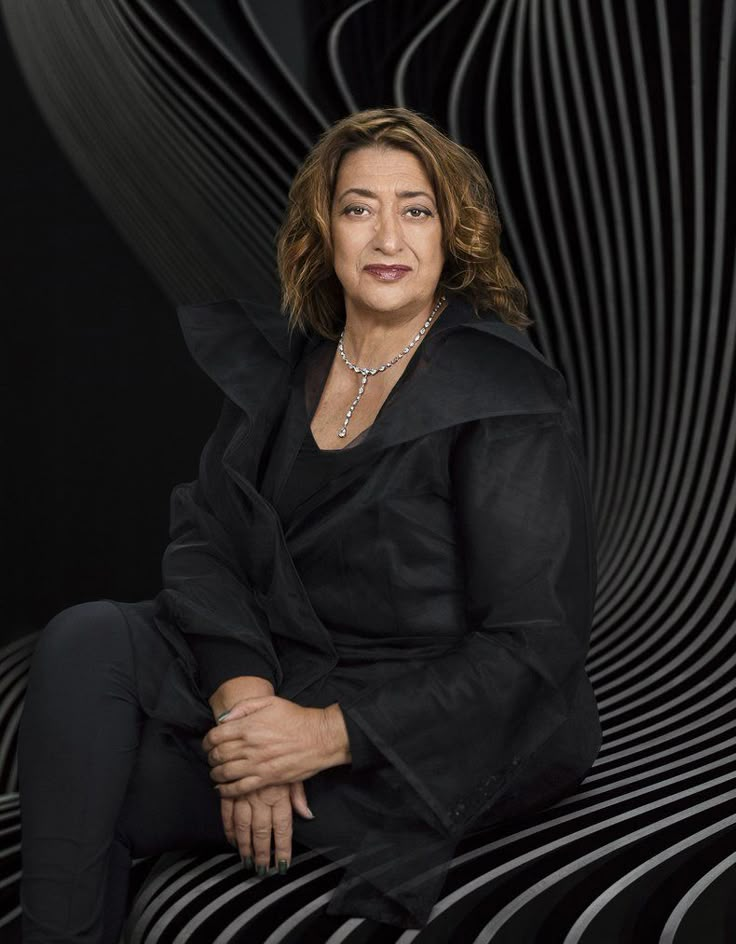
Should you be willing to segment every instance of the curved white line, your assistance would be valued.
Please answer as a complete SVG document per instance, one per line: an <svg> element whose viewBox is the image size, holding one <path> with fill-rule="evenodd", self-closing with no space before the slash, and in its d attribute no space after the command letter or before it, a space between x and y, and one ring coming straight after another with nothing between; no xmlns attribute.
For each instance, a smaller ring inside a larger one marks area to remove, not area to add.
<svg viewBox="0 0 736 944"><path fill-rule="evenodd" d="M649 210L650 228L643 242L638 240L637 273L641 317L654 312L653 335L659 339L668 329L663 290L657 291L651 306L648 288L650 281L656 286L664 286L664 258L658 226L662 213L656 153L641 37L632 24L631 10L627 7L634 88L639 106L642 143L642 158L635 155L627 88L621 65L623 58L619 49L618 32L609 3L603 3L601 9L610 66L628 177L637 180L639 164L643 164L645 177L643 187ZM601 657L621 638L627 644L637 629L630 616L622 617L618 610L627 603L633 588L642 585L641 565L630 566L631 553L638 560L643 554L651 524L649 508L653 488L650 483L658 467L658 454L650 447L648 464L640 487L636 489L636 501L626 528L620 535L616 529L617 516L613 516L611 526L601 535L600 550L602 576L597 611L598 621L593 633L592 653L589 663L591 669L596 668ZM654 388L660 412L647 412L649 440L656 434L664 397L664 358L661 352L654 359ZM630 190L630 212L632 219L643 232L639 194ZM653 257L651 279L647 272L645 247Z"/></svg>
<svg viewBox="0 0 736 944"><path fill-rule="evenodd" d="M499 213L504 224L511 236L520 272L520 277L528 294L531 310L542 308L538 301L539 294L536 287L536 265L531 267L514 211L514 203L510 198L504 171L505 150L499 145L496 130L496 111L509 103L500 101L497 90L502 70L501 63L511 19L515 11L513 0L506 0L500 14L500 20L497 25L489 61L484 105L485 117L486 146L492 181L496 192ZM527 210L536 237L535 241L540 260L540 276L549 288L553 309L557 311L562 310L561 300L558 294L552 266L545 248L545 239L539 239L544 230L537 216L536 203L532 197L533 187L527 154L523 142L519 142L517 137L516 149L519 165L513 170L522 175L525 192L530 194ZM535 325L539 333L542 349L548 351L550 346L544 321ZM527 0L522 0L515 14L520 17L519 9L525 9ZM519 70L515 57L514 65L518 83ZM522 129L514 122L517 132ZM514 42L517 49L520 43Z"/></svg>
<svg viewBox="0 0 736 944"><path fill-rule="evenodd" d="M358 9L375 0L357 0L340 15L330 29L327 42L328 59L336 85L345 102L348 113L359 110L357 104L351 93L340 62L339 51L340 38L344 25L354 14Z"/></svg>
<svg viewBox="0 0 736 944"><path fill-rule="evenodd" d="M729 734L735 729L732 721L715 728L708 727L706 732L684 740L654 753L647 752L646 756L638 758L613 768L608 768L595 765L593 771L585 778L585 785L624 773L647 765L676 753L691 749L697 745L707 741L714 741L719 735Z"/></svg>
<svg viewBox="0 0 736 944"><path fill-rule="evenodd" d="M736 798L736 790L732 790L720 796L704 801L686 810L673 814L605 844L561 867L537 882L503 908L482 930L472 944L489 944L502 928L518 911L527 906L540 894L589 865L608 855L649 836L707 810L711 809ZM573 944L568 935L563 944Z"/></svg>
<svg viewBox="0 0 736 944"><path fill-rule="evenodd" d="M459 116L462 99L462 86L468 69L484 31L488 20L498 0L486 0L485 7L474 24L468 41L464 46L458 65L453 75L448 98L448 131L455 141L460 141L461 137Z"/></svg>
<svg viewBox="0 0 736 944"><path fill-rule="evenodd" d="M684 896L670 915L660 935L659 944L674 944L677 931L688 911L699 897L725 872L730 868L736 865L736 852L734 852L704 875Z"/></svg>
<svg viewBox="0 0 736 944"><path fill-rule="evenodd" d="M230 49L211 28L207 22L198 17L191 5L178 0L177 4L182 13L187 16L194 25L229 66L243 77L257 94L270 105L274 115L278 117L284 127L289 127L302 141L307 148L312 142L293 121L293 117L284 110L279 102L266 98L258 76L249 70L247 59L234 55ZM169 40L192 57L193 50L183 44L181 35L171 28L167 18L162 12L161 6L149 0L136 0L136 2L167 36ZM282 138L274 132L272 128L262 121L257 110L250 108L247 102L241 102L240 107L247 111L251 119L265 137L269 139L272 148L285 151ZM140 12L127 0L116 0L121 7L125 8L129 17L140 21ZM218 76L209 73L211 80L220 87L226 96L230 96L230 90L222 84ZM166 57L172 62L163 44L159 44L156 49L158 57ZM264 153L269 154L268 148L264 148Z"/></svg>
<svg viewBox="0 0 736 944"><path fill-rule="evenodd" d="M330 123L313 99L307 95L303 86L296 78L262 26L256 14L248 0L238 0L241 9L256 36L277 70L284 78L323 128L327 127ZM307 140L307 147L313 142ZM292 116L292 124L297 125ZM296 28L295 24L292 28Z"/></svg>
<svg viewBox="0 0 736 944"><path fill-rule="evenodd" d="M16 920L21 917L21 907L19 906L12 909L0 918L0 928L4 926L12 924Z"/></svg>
<svg viewBox="0 0 736 944"><path fill-rule="evenodd" d="M222 893L213 897L211 893L207 895L203 907L179 930L172 944L184 944L189 941L205 921L214 915L225 904L237 898L250 887L264 880L257 876L251 876L244 872L242 865L238 862L234 867L226 870L198 885L187 894L179 899L180 904L187 905L196 899L205 888L209 891L211 887L217 884L223 875L241 874L243 881L237 885L229 887ZM287 895L324 874L330 869L321 868L300 878L290 880L280 891ZM293 858L292 865L302 865L313 858L321 858L321 854L315 850L309 850Z"/></svg>
<svg viewBox="0 0 736 944"><path fill-rule="evenodd" d="M414 53L431 32L451 11L461 0L447 0L444 6L436 12L425 26L421 28L417 34L408 45L398 62L393 83L395 104L406 107L406 101L403 86L409 63Z"/></svg>
<svg viewBox="0 0 736 944"><path fill-rule="evenodd" d="M216 937L212 944L231 944L234 935L241 931L254 918L273 904L289 893L287 887L282 887L274 890L271 894L261 898L230 922ZM312 900L288 918L288 932L285 925L273 932L263 944L274 944L288 934L292 928L298 926L299 922L313 913L329 902L333 894L332 889ZM351 855L327 864L321 868L300 880L302 885L322 875L338 869L352 860L353 856Z"/></svg>
<svg viewBox="0 0 736 944"><path fill-rule="evenodd" d="M626 457L626 473L613 486L612 503L616 510L616 516L600 549L602 563L607 559L609 543L620 550L628 543L627 533L637 530L638 518L630 506L647 494L647 481L651 479L652 456L647 447L647 428L659 414L664 393L661 369L655 371L653 388L649 373L652 327L649 319L641 316L647 309L647 275L645 261L642 184L634 147L631 119L622 97L621 60L615 48L616 39L607 22L610 17L610 5L605 6L603 30L607 35L607 56L596 48L590 4L579 2L576 17L582 30L601 140L600 149L607 171L607 187L613 207L613 224L619 262L617 270L619 314L629 331L637 332L637 337L632 341L627 334L626 353L631 366L623 391L625 398L622 454ZM610 117L601 69L604 59L613 78L611 93L614 103ZM598 619L600 627L606 618L606 601L608 597L608 581L603 581L600 586ZM596 475L597 491L607 491L603 480ZM649 394L644 405L636 394L646 390ZM616 537L617 522L625 522L623 533ZM621 155L624 166L619 173L615 157ZM611 127L618 116L617 134ZM603 516L602 500L596 505ZM612 561L613 573L619 568ZM631 487L632 480L638 484L636 488ZM641 421L632 422L634 415Z"/></svg>
<svg viewBox="0 0 736 944"><path fill-rule="evenodd" d="M702 730L709 731L709 724L734 712L734 699L705 715L699 715L696 719L674 731L643 741L632 735L610 742L606 741L604 746L605 750L598 758L595 763L596 769L600 769L615 761L650 750L654 747L679 739L673 749L678 749L689 742L681 740L685 735ZM630 745L619 750L612 750L620 745Z"/></svg>
<svg viewBox="0 0 736 944"><path fill-rule="evenodd" d="M561 799L551 808L556 810L613 790L617 790L617 800L626 795L619 793L623 788L653 777L658 776L704 759L714 753L722 751L729 747L736 747L736 738L729 738L723 742L712 745L696 753L660 766L652 767L640 772L596 786L590 789L582 788L575 795ZM706 768L698 768L698 772L705 769L713 769L727 764L734 763L736 756L736 749L734 755L716 760ZM689 770L683 774L683 779L693 775ZM656 786L657 790L662 784L658 781Z"/></svg>
<svg viewBox="0 0 736 944"><path fill-rule="evenodd" d="M663 712L654 711L646 713L636 720L606 727L606 736L609 746L618 742L609 740L613 735L633 729L627 740L634 738L638 739L664 727L669 727L684 719L691 717L696 709L690 707L666 718L653 722L642 728L636 726L642 722L657 716ZM733 708L733 684L732 680L724 685L702 698L697 707L698 711L707 707L727 693L730 697L730 703ZM730 668L736 664L736 655L727 661Z"/></svg>
<svg viewBox="0 0 736 944"><path fill-rule="evenodd" d="M345 923L331 935L323 944L341 944L356 930L365 919L359 918L346 918Z"/></svg>
<svg viewBox="0 0 736 944"><path fill-rule="evenodd" d="M498 878L581 839L593 836L598 832L630 820L634 817L661 810L665 806L736 779L736 772L732 772L680 792L597 822L516 856L489 870L455 890L437 902L430 915L430 920L452 907L459 901ZM659 820L625 837L619 838L609 845L613 848L634 841L642 835L653 832L672 821L680 821L704 809L727 801L736 796L735 789L679 813L673 814L665 820ZM509 844L506 838L492 842L473 850L472 857L476 857ZM608 854L609 847L600 847L588 854L592 861L596 856ZM574 873L583 860L578 858L566 868L570 875ZM470 858L470 854L453 859L451 865L454 867ZM478 937L475 944L484 943L491 938ZM585 811L589 814L599 809L596 804ZM403 936L398 939L397 944L403 944L410 939ZM570 820L581 815L582 811L570 816ZM546 879L547 884L553 884L553 880ZM564 878L560 871L554 874ZM525 834L536 831L525 830Z"/></svg>
<svg viewBox="0 0 736 944"><path fill-rule="evenodd" d="M719 666L694 685L689 682L691 678L698 675L701 669L715 661L723 650L728 648L736 632L736 628L730 627L724 631L716 616L709 632L704 633L704 639L686 650L690 656L694 655L715 635L717 640L702 657L691 662L679 657L672 660L671 672L683 666L679 673L657 689L655 693L649 693L637 699L633 697L645 683L627 689L630 701L618 707L608 707L621 701L619 697L599 700L599 707L608 731L612 730L609 726L612 719L639 709L640 713L631 725L639 725L645 718L652 718L671 710L678 704L716 683L723 674L731 670L736 661L736 657L720 662ZM736 596L735 591L722 607L726 621L728 612L733 612ZM664 667L650 674L651 683L655 683L670 672ZM674 696L664 701L665 695L674 690ZM640 711L653 703L655 707L648 711ZM736 561L736 552L732 555Z"/></svg>
<svg viewBox="0 0 736 944"><path fill-rule="evenodd" d="M564 939L563 944L579 944L586 929L613 899L632 884L674 856L696 844L736 824L736 813L692 834L655 855L639 866L631 870L624 876L610 886L589 905L579 917Z"/></svg>
<svg viewBox="0 0 736 944"><path fill-rule="evenodd" d="M182 875L187 874L187 867L197 860L196 855L187 855L181 859L171 855L160 858L154 866L154 872L150 874L136 896L126 922L133 930L128 944L140 944L146 931L146 917L149 921L154 915L147 915L149 909L155 912L157 904L156 896L161 893L165 900L168 896L172 876L179 875L173 884L179 885ZM229 856L220 856L221 861Z"/></svg>

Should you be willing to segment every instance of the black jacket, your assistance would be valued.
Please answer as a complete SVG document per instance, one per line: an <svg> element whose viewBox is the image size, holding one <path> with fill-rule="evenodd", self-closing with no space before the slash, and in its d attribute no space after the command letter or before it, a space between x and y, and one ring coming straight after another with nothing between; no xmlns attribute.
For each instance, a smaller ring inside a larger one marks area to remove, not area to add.
<svg viewBox="0 0 736 944"><path fill-rule="evenodd" d="M164 684L148 694L148 713L201 733L213 725L204 680L209 638L213 661L230 651L234 675L261 674L274 679L277 694L302 704L338 700L351 725L360 727L385 762L371 769L332 768L305 783L310 806L322 783L329 784L341 830L331 832L324 817L304 841L335 841L337 854L358 853L327 911L371 917L408 927L423 926L442 886L451 852L468 830L538 807L573 789L591 767L601 741L596 707L584 666L593 615L596 574L593 516L579 427L563 378L522 333L489 311L478 316L461 296L450 296L448 305L423 339L360 446L361 456L303 504L285 532L275 510L256 487L304 359L324 340L288 333L280 312L239 298L179 307L181 326L194 359L225 393L220 419L202 454L198 478L173 490L170 544L163 558L163 588L156 600L156 626L177 655ZM287 476L296 451L287 449L275 458L278 478ZM417 866L438 866L432 878L416 880Z"/></svg>

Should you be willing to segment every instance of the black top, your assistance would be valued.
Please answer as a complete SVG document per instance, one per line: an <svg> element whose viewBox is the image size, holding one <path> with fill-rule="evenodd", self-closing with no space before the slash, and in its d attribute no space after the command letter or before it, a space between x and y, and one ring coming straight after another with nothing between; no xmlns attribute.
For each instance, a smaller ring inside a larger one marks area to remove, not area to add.
<svg viewBox="0 0 736 944"><path fill-rule="evenodd" d="M299 504L309 497L330 479L336 467L343 462L342 449L328 450L321 450L315 440L305 413L304 434L299 451L286 481L275 499L271 499L284 525L288 527L293 512ZM279 433L279 437L289 433L285 429L286 424L282 424Z"/></svg>
<svg viewBox="0 0 736 944"><path fill-rule="evenodd" d="M314 393L320 395L326 378L313 369L306 374L307 378L317 378L317 388L313 389L310 403L309 379L305 384L305 372L298 371L288 407L270 451L270 457L275 456L279 450L292 448L291 436L301 437L301 443L287 478L275 496L272 491L276 484L270 477L271 463L267 463L261 485L262 493L274 504L284 528L288 529L293 513L300 504L310 497L332 478L335 472L360 456L361 450L353 447L363 439L364 433L352 440L350 447L338 447L334 449L320 449L311 431L311 418L316 407ZM349 740L353 769L364 769L384 762L383 756L353 719L344 714Z"/></svg>
<svg viewBox="0 0 736 944"><path fill-rule="evenodd" d="M311 420L322 392L334 353L334 345L326 342L319 346L307 363L302 363L296 372L287 407L268 450L261 472L260 491L275 507L285 531L289 528L294 511L331 479L336 472L361 458L361 448L367 429L353 439L348 446L321 450L311 431ZM202 682L208 696L233 674L233 665L239 664L239 645L238 641L189 633L187 639L199 663ZM353 719L344 714L350 745L353 769L363 769L383 764L384 757ZM275 686L274 673L266 659L252 652L248 674L265 678ZM298 444L298 449L287 477L280 487L274 472L281 454L290 454Z"/></svg>

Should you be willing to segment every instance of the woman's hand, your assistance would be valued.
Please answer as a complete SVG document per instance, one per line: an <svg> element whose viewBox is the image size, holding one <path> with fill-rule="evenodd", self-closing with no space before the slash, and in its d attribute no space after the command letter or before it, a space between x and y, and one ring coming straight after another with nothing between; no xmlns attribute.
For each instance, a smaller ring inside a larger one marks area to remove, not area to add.
<svg viewBox="0 0 736 944"><path fill-rule="evenodd" d="M240 699L250 697L267 694L274 694L273 684L267 679L259 676L237 676L225 680L210 697L209 704L216 719ZM228 840L232 845L238 847L234 832L233 817L234 799L224 797L221 801L221 815L225 834Z"/></svg>
<svg viewBox="0 0 736 944"><path fill-rule="evenodd" d="M350 762L347 731L338 703L324 709L303 707L273 694L243 699L234 705L220 724L209 731L202 741L202 747L207 753L211 769L210 774L221 797L234 797L277 784L287 784L304 780L329 767Z"/></svg>
<svg viewBox="0 0 736 944"><path fill-rule="evenodd" d="M223 798L221 802L222 816L228 841L238 848L242 860L250 867L251 862L262 876L270 866L271 838L273 834L274 860L283 874L291 863L293 827L292 808L308 818L313 818L307 805L303 782L271 786L234 798ZM279 866L282 860L287 864L283 867Z"/></svg>

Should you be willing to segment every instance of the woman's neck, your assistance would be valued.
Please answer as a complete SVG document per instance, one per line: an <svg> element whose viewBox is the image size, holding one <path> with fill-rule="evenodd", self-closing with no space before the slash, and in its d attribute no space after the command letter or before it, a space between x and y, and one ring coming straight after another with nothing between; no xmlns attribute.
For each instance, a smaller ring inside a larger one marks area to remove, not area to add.
<svg viewBox="0 0 736 944"><path fill-rule="evenodd" d="M391 312L360 312L348 308L343 339L343 349L349 360L357 366L378 366L391 360L405 348L416 336L425 324L437 301L433 300L431 304L418 312L406 314ZM446 303L435 314L433 321L440 315Z"/></svg>

